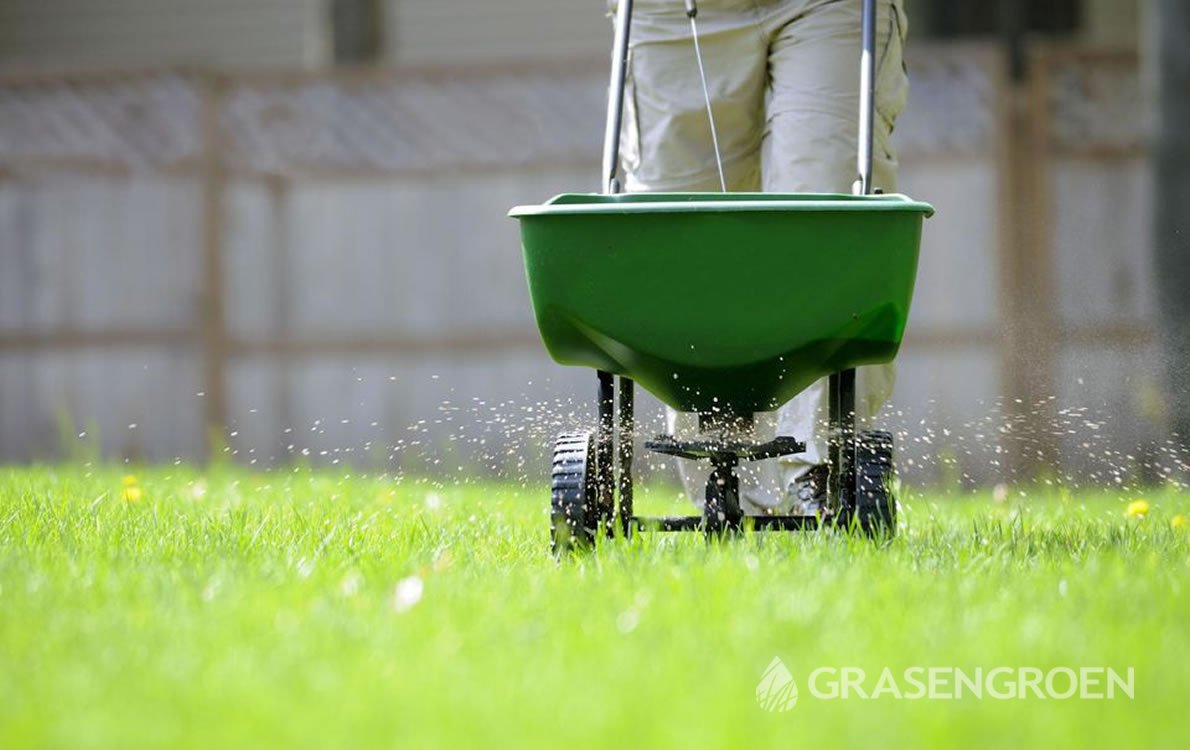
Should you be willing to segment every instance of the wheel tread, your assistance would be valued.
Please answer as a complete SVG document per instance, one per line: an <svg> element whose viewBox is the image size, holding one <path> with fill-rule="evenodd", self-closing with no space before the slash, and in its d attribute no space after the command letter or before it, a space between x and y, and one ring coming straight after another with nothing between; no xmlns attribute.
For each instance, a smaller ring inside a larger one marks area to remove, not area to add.
<svg viewBox="0 0 1190 750"><path fill-rule="evenodd" d="M868 430L857 435L857 467L859 490L856 497L855 518L862 532L871 537L881 536L890 537L896 534L896 501L889 486L895 475L894 460L894 438L890 432L881 430Z"/></svg>
<svg viewBox="0 0 1190 750"><path fill-rule="evenodd" d="M594 487L595 478L594 463L595 459L594 436L591 432L562 433L556 438L551 475L551 550L557 557L574 550L589 548L593 545L597 526Z"/></svg>

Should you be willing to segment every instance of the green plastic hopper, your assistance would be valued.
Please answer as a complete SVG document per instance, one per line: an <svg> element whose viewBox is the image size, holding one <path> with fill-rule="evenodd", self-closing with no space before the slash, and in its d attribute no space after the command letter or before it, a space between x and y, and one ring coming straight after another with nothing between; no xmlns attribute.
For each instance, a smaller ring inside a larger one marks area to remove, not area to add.
<svg viewBox="0 0 1190 750"><path fill-rule="evenodd" d="M843 369L893 360L900 346L913 292L923 218L933 215L933 207L900 195L705 193L641 193L616 195L562 194L542 205L518 206L509 213L520 221L526 275L537 323L547 351L560 364L589 366L632 378L668 405L684 411L744 414L777 408L819 378Z"/></svg>

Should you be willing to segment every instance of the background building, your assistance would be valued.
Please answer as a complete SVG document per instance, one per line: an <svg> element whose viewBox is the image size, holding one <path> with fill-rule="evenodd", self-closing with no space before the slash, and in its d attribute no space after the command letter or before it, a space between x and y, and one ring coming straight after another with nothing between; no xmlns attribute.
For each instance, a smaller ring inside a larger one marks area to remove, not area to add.
<svg viewBox="0 0 1190 750"><path fill-rule="evenodd" d="M237 67L321 67L337 63L451 64L533 60L546 62L604 55L608 50L607 0L506 0L497 4L464 0L198 0L3 0L0 4L0 61L8 63L120 67L171 64L186 64ZM915 38L994 37L1013 31L1067 37L1098 45L1136 48L1142 3L1101 0L958 2L951 0L905 0Z"/></svg>
<svg viewBox="0 0 1190 750"><path fill-rule="evenodd" d="M600 0L512 0L498 4L443 0L0 0L0 459L28 460L89 451L156 460L207 456L212 425L239 458L251 462L351 460L424 471L440 461L517 475L541 464L549 433L588 416L594 377L552 365L540 349L528 307L510 205L595 187L610 31ZM1147 99L1137 49L1144 7L1104 0L980 3L910 0L912 95L897 133L904 191L934 204L891 420L904 431L902 468L914 479L1004 480L1051 463L1092 482L1156 472L1166 465L1167 399L1158 347Z"/></svg>

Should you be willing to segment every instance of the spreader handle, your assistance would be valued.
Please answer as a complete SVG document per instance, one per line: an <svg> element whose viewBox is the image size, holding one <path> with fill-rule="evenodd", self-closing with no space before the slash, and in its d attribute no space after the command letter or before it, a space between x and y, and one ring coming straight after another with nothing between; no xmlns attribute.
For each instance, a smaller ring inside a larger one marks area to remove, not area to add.
<svg viewBox="0 0 1190 750"><path fill-rule="evenodd" d="M873 140L875 85L875 52L876 0L862 0L861 30L860 103L859 109L857 170L859 178L853 188L853 192L863 195L872 193L873 161Z"/></svg>
<svg viewBox="0 0 1190 750"><path fill-rule="evenodd" d="M618 177L620 137L623 113L625 85L627 70L630 31L633 0L618 0L613 47L613 55L610 79L602 164L601 189L605 194L615 194L621 192L621 185Z"/></svg>

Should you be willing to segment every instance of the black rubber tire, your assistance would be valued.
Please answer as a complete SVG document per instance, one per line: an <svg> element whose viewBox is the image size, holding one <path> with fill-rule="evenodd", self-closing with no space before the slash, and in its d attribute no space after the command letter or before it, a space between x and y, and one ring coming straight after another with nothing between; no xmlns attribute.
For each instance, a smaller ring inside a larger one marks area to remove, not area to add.
<svg viewBox="0 0 1190 750"><path fill-rule="evenodd" d="M739 479L734 473L729 473L726 480L719 470L714 470L706 483L702 525L705 537L709 541L721 539L729 532L737 532L741 529L742 515L739 511ZM720 479L724 479L723 484L718 483Z"/></svg>
<svg viewBox="0 0 1190 750"><path fill-rule="evenodd" d="M595 442L594 434L588 431L563 433L556 439L552 464L550 519L550 551L558 558L572 552L589 550L593 545L599 523Z"/></svg>
<svg viewBox="0 0 1190 750"><path fill-rule="evenodd" d="M855 525L866 535L872 538L890 538L896 535L896 501L892 491L892 483L895 476L894 459L894 439L892 433L882 430L861 431L857 437L857 462L858 488L855 511Z"/></svg>

